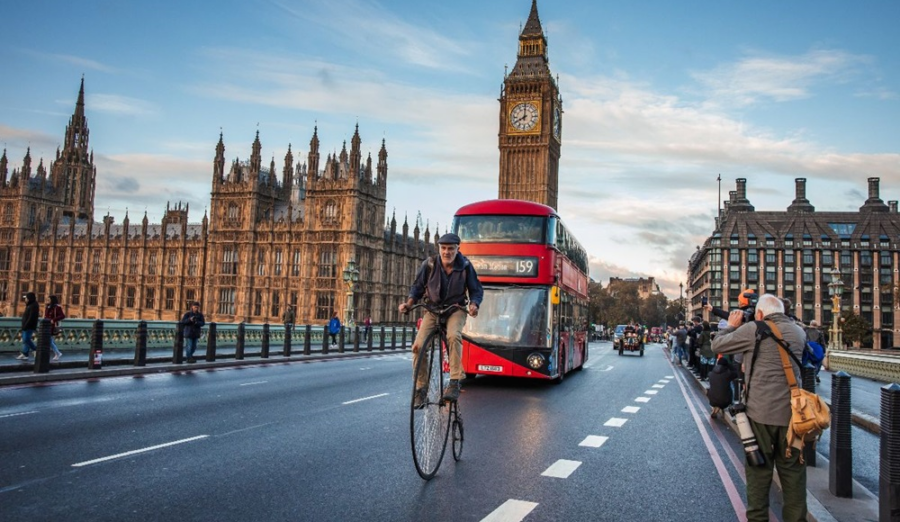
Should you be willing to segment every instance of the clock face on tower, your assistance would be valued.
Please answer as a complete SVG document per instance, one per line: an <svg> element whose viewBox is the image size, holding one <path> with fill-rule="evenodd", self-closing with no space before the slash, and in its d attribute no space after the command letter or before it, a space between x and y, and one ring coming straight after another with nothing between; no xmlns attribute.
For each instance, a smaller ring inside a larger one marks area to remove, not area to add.
<svg viewBox="0 0 900 522"><path fill-rule="evenodd" d="M553 132L555 139L559 140L561 136L561 111L558 106L554 108L553 119Z"/></svg>
<svg viewBox="0 0 900 522"><path fill-rule="evenodd" d="M530 102L523 102L514 106L510 114L510 125L514 128L520 131L529 131L535 128L539 118L539 114L537 106Z"/></svg>

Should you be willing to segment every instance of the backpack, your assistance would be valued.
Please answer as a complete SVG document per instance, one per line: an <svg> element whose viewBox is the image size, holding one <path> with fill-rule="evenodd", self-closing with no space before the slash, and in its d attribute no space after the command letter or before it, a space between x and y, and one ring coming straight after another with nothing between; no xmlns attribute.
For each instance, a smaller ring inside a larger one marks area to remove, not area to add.
<svg viewBox="0 0 900 522"><path fill-rule="evenodd" d="M726 358L721 358L710 372L708 377L709 387L707 391L707 396L710 406L723 409L731 406L733 399L732 389L731 384L735 376L735 371Z"/></svg>
<svg viewBox="0 0 900 522"><path fill-rule="evenodd" d="M791 359L802 369L801 363L794 354L790 352L788 343L784 341L776 325L770 321L761 322L757 321L758 330L755 350L758 350L761 339L766 336L771 336L782 350L779 350L787 382L790 388L792 413L787 436L788 447L786 451L786 457L790 457L791 447L802 450L806 442L818 440L822 432L830 426L830 411L828 406L821 397L814 393L802 389L797 384L791 364ZM804 462L801 452L800 463Z"/></svg>
<svg viewBox="0 0 900 522"><path fill-rule="evenodd" d="M824 348L820 343L813 341L807 341L804 350L803 357L801 362L803 366L808 363L815 366L823 362L824 356Z"/></svg>

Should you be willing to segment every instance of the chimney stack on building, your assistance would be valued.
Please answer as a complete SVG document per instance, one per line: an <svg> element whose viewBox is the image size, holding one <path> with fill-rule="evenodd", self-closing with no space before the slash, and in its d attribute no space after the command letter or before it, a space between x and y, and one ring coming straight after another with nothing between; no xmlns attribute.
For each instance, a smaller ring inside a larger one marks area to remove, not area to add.
<svg viewBox="0 0 900 522"><path fill-rule="evenodd" d="M747 198L746 189L746 178L736 178L736 189L733 193L734 195L732 204L728 207L733 211L745 211L752 212L756 209L752 206Z"/></svg>
<svg viewBox="0 0 900 522"><path fill-rule="evenodd" d="M892 201L888 201L889 207L891 213L897 213L898 211L898 201L896 200L890 200Z"/></svg>
<svg viewBox="0 0 900 522"><path fill-rule="evenodd" d="M806 178L795 178L795 198L791 205L787 208L789 212L812 212L815 210L806 197Z"/></svg>
<svg viewBox="0 0 900 522"><path fill-rule="evenodd" d="M876 177L870 177L868 180L868 198L862 207L860 207L860 212L888 212L889 210L888 206L880 199L879 192L879 186L880 178Z"/></svg>

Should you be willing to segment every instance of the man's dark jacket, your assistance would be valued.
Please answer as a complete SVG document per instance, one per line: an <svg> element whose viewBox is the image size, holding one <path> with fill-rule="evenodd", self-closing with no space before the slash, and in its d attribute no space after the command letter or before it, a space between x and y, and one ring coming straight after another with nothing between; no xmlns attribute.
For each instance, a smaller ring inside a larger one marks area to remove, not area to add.
<svg viewBox="0 0 900 522"><path fill-rule="evenodd" d="M37 330L39 315L39 306L34 293L30 292L26 294L26 305L22 317L22 330Z"/></svg>
<svg viewBox="0 0 900 522"><path fill-rule="evenodd" d="M418 270L413 284L410 289L409 298L416 302L424 296L433 305L439 307L465 303L467 292L469 302L480 307L483 297L483 288L471 263L462 254L457 253L452 266L452 271L448 276L443 268L441 259L439 255L425 260Z"/></svg>
<svg viewBox="0 0 900 522"><path fill-rule="evenodd" d="M189 311L182 318L181 323L184 324L184 338L198 339L201 335L201 330L205 323L204 315L200 312Z"/></svg>

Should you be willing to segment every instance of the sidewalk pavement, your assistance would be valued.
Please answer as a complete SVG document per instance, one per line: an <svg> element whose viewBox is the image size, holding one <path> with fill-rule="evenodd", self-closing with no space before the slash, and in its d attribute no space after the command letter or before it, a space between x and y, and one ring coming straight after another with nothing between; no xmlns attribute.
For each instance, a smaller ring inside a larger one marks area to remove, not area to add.
<svg viewBox="0 0 900 522"><path fill-rule="evenodd" d="M820 451L816 459L816 467L807 467L807 506L809 507L807 520L811 522L862 522L863 521L877 522L879 520L879 501L876 493L871 492L855 480L853 481L853 498L840 498L833 495L829 489L829 461ZM853 423L870 430L872 415L853 409ZM685 367L675 366L689 377L693 377L688 380L703 390L705 395L709 383L700 380L698 375ZM821 383L817 386L817 393L828 389L828 401L830 403L830 373L827 375L825 369L820 372ZM855 403L856 398L852 394L856 390L857 381L867 389L880 386L875 381L853 377L851 395ZM721 416L733 433L737 434L737 428L729 414ZM781 487L777 473L774 474L774 481L781 495ZM664 348L664 353L669 357L669 350ZM874 420L874 426L878 426L878 420ZM871 409L871 405L866 407L867 410Z"/></svg>
<svg viewBox="0 0 900 522"><path fill-rule="evenodd" d="M280 350L271 352L269 358L261 358L258 348L246 353L244 359L238 360L234 359L234 347L217 350L216 361L211 362L205 361L205 354L197 352L197 363L172 364L172 350L147 350L146 366L133 366L133 351L125 350L104 351L102 368L92 370L87 368L89 352L83 351L64 353L60 361L51 362L49 373L33 373L34 357L24 360L16 360L17 353L0 353L0 386L55 382L59 381L148 374L270 364L283 364L289 362L309 362L325 360L343 359L409 353L409 349L404 348L354 352L350 350L343 352L331 351L327 354L317 352L307 355L294 353L289 357L285 357Z"/></svg>

